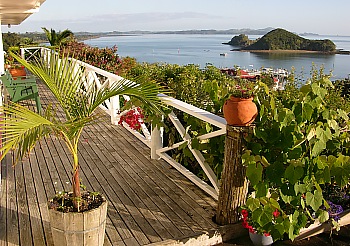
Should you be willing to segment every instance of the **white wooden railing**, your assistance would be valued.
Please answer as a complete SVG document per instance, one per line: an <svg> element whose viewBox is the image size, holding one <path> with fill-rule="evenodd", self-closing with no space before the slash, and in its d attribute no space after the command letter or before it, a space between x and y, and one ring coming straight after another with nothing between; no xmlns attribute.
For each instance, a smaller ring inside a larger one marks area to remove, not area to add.
<svg viewBox="0 0 350 246"><path fill-rule="evenodd" d="M217 177L211 168L206 162L200 151L192 148L190 135L185 130L187 126L183 126L173 111L168 116L170 120L182 138L182 141L173 144L172 146L164 147L162 143L162 130L155 127L150 131L145 125L142 125L142 133L134 130L124 123L124 127L127 129L151 149L151 158L155 159L162 158L188 178L195 184L214 198L218 199L219 186ZM170 107L179 110L215 126L220 129L213 132L195 137L202 141L222 135L226 133L226 120L223 118L206 111L184 102L163 94L159 94L161 101ZM172 158L167 152L183 145L186 144L210 181L211 185L209 185ZM86 81L89 85L93 83L98 87L111 86L114 82L125 79L119 76L93 66L81 61L76 61L77 68L84 67ZM121 112L119 96L117 96L107 101L101 107L106 113L110 115L112 124L117 124L121 115L126 112ZM53 51L46 48L33 48L21 48L21 54L23 58L28 59L39 53L44 56Z"/></svg>

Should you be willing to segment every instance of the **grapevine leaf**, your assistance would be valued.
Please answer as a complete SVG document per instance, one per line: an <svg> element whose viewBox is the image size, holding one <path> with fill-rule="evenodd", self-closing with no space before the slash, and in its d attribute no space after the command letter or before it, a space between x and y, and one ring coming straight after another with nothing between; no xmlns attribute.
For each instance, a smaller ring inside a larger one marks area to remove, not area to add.
<svg viewBox="0 0 350 246"><path fill-rule="evenodd" d="M317 140L312 149L312 154L310 154L314 157L318 156L325 148L326 150L326 143L322 140Z"/></svg>
<svg viewBox="0 0 350 246"><path fill-rule="evenodd" d="M321 223L323 223L327 221L328 221L329 217L329 213L328 212L324 210L321 210L320 209L318 218Z"/></svg>
<svg viewBox="0 0 350 246"><path fill-rule="evenodd" d="M312 115L314 111L313 107L308 103L304 103L302 112L302 116L304 120L309 120L307 121L311 120L312 116Z"/></svg>
<svg viewBox="0 0 350 246"><path fill-rule="evenodd" d="M267 166L266 172L267 178L271 181L278 184L281 183L281 172L282 174L284 172L284 168L283 163L280 162L276 162L274 163L268 167Z"/></svg>
<svg viewBox="0 0 350 246"><path fill-rule="evenodd" d="M253 186L259 183L262 179L262 174L263 168L261 164L259 163L255 163L257 164L252 164L248 165L247 170L246 169L247 173L246 174L249 180Z"/></svg>
<svg viewBox="0 0 350 246"><path fill-rule="evenodd" d="M254 188L255 188L256 192L256 196L257 198L262 197L266 197L268 191L268 187L266 183L259 182Z"/></svg>
<svg viewBox="0 0 350 246"><path fill-rule="evenodd" d="M302 194L306 193L306 185L304 184L297 184L297 182L294 186L295 194Z"/></svg>
<svg viewBox="0 0 350 246"><path fill-rule="evenodd" d="M322 204L323 199L322 192L315 190L313 195L311 192L307 192L306 195L306 201L307 205L311 206L314 211L317 211Z"/></svg>
<svg viewBox="0 0 350 246"><path fill-rule="evenodd" d="M347 114L344 110L338 109L337 111L340 117L347 121L348 119L349 121L349 118Z"/></svg>
<svg viewBox="0 0 350 246"><path fill-rule="evenodd" d="M296 167L292 165L289 165L286 170L284 175L286 179L288 179L291 184L294 184L298 182L301 177L302 179L304 172L304 171L302 167L298 166Z"/></svg>

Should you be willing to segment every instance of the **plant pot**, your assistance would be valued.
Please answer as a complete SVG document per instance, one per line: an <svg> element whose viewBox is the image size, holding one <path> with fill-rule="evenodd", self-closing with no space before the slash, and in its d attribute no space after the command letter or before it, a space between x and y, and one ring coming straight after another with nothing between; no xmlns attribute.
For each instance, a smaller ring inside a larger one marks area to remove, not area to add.
<svg viewBox="0 0 350 246"><path fill-rule="evenodd" d="M272 236L266 236L261 234L249 232L249 236L251 240L255 246L266 246L271 245L273 244L273 240Z"/></svg>
<svg viewBox="0 0 350 246"><path fill-rule="evenodd" d="M80 213L75 213L71 212L67 213L60 212L53 209L49 209L49 214L54 245L67 246L103 246L104 242L105 230L107 211L107 201L104 201L98 208Z"/></svg>
<svg viewBox="0 0 350 246"><path fill-rule="evenodd" d="M24 67L19 67L21 68L10 68L9 71L15 81L18 78L16 77L26 76L26 72Z"/></svg>
<svg viewBox="0 0 350 246"><path fill-rule="evenodd" d="M239 126L249 126L255 119L258 113L258 111L252 97L247 99L230 96L230 99L226 100L225 105L224 103L223 110L224 116L228 125Z"/></svg>

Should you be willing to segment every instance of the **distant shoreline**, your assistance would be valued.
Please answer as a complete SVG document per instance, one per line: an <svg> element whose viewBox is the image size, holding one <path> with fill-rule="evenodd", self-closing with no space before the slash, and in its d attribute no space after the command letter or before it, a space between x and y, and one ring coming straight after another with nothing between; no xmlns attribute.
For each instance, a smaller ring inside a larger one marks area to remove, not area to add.
<svg viewBox="0 0 350 246"><path fill-rule="evenodd" d="M303 53L320 54L328 54L332 55L337 54L350 54L350 51L339 51L339 50L332 52L315 51L305 50L254 50L236 49L232 49L231 51L249 52L254 53L295 53L295 54L299 53Z"/></svg>

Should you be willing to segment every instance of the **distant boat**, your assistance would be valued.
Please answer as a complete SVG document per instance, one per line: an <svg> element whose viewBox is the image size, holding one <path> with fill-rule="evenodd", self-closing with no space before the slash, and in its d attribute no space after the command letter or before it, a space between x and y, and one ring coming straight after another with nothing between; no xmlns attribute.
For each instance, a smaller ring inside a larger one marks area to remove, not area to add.
<svg viewBox="0 0 350 246"><path fill-rule="evenodd" d="M220 56L227 56L227 53L220 53Z"/></svg>

